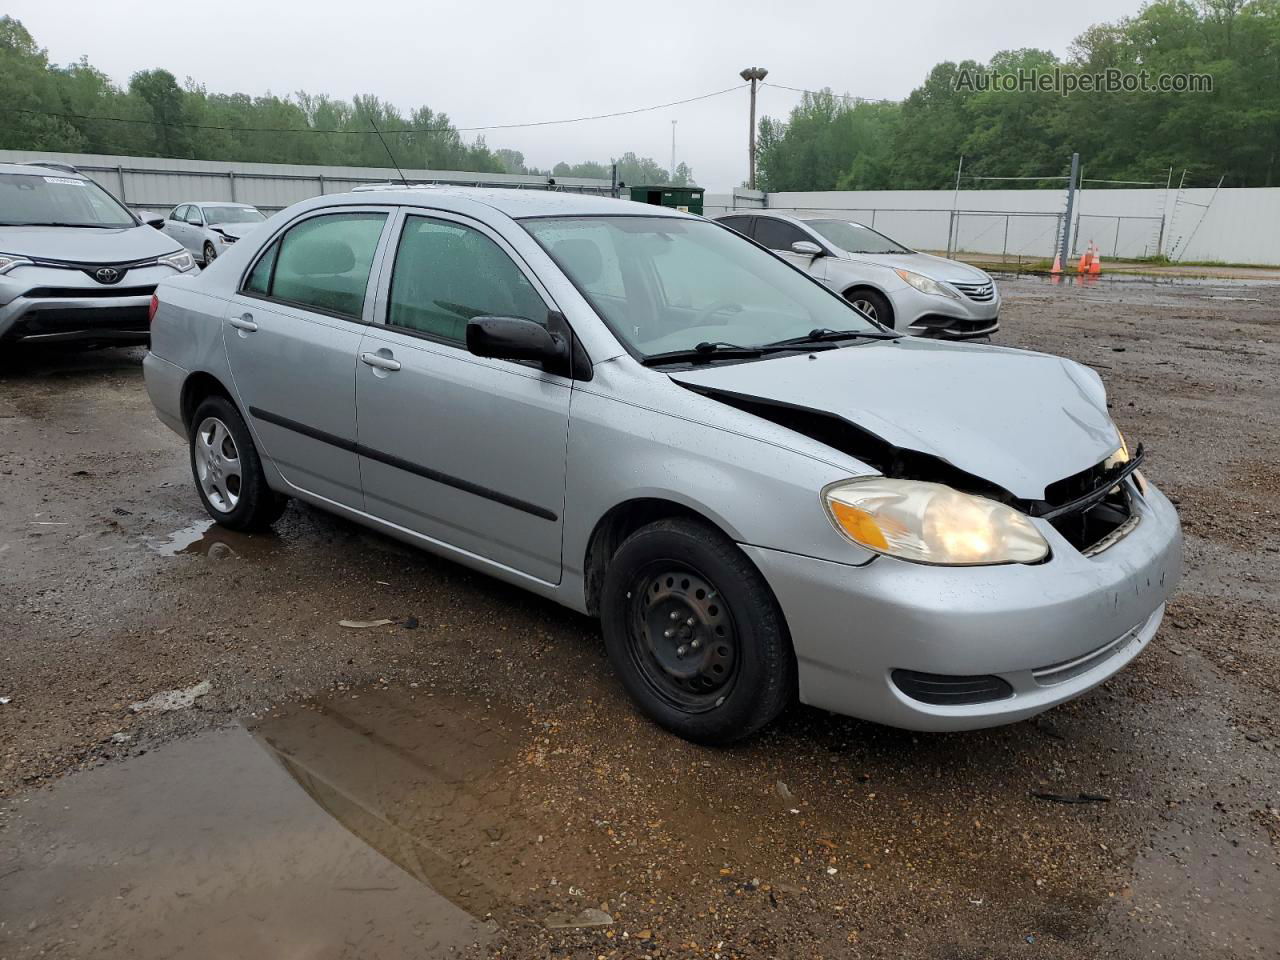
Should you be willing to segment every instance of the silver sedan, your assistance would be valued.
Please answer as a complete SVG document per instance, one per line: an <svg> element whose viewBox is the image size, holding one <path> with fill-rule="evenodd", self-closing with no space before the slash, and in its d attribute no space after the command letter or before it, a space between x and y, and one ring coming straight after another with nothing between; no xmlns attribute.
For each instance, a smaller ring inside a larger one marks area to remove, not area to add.
<svg viewBox="0 0 1280 960"><path fill-rule="evenodd" d="M762 212L726 214L718 220L763 245L833 289L878 323L908 333L955 340L988 338L999 329L1000 296L994 280L982 270L954 260L914 251L861 223L831 215L792 215Z"/></svg>
<svg viewBox="0 0 1280 960"><path fill-rule="evenodd" d="M247 203L219 202L192 202L179 204L165 217L162 231L180 242L201 263L206 266L251 232L267 218L255 207Z"/></svg>
<svg viewBox="0 0 1280 960"><path fill-rule="evenodd" d="M157 414L188 443L197 492L210 516L232 529L268 527L294 497L600 618L607 652L626 690L650 717L688 739L722 744L759 730L795 699L841 713L920 730L956 730L1017 721L1081 694L1122 668L1152 640L1182 568L1179 520L1168 500L1141 475L1142 447L1129 448L1110 418L1100 378L1082 365L1048 355L900 336L873 323L825 286L718 223L646 205L550 192L409 188L313 198L278 214L194 279L161 284L144 373Z"/></svg>

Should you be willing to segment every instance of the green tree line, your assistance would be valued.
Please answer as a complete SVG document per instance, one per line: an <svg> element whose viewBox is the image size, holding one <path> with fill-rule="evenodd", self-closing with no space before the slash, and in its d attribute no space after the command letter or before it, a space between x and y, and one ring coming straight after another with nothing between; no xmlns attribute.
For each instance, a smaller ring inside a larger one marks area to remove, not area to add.
<svg viewBox="0 0 1280 960"><path fill-rule="evenodd" d="M467 142L447 115L423 105L406 114L375 95L356 95L350 101L303 92L289 96L214 93L188 79L184 87L168 70L140 70L123 89L84 58L67 66L54 65L19 20L0 15L0 89L6 97L0 129L0 148L12 149L233 161L383 167L391 166L388 151L372 130L382 130L396 163L403 168L610 178L612 162L559 163L549 171L526 165L520 151L489 148L482 136ZM669 172L651 159L628 152L616 159L623 183L669 183ZM680 184L691 182L691 172L682 163L674 173Z"/></svg>
<svg viewBox="0 0 1280 960"><path fill-rule="evenodd" d="M1165 182L1170 167L1177 182L1185 168L1188 184L1208 185L1225 176L1225 186L1274 186L1280 178L1280 0L1156 0L1133 17L1090 27L1073 42L1064 60L1045 50L1025 49L1000 52L987 65L970 60L938 63L904 102L868 102L824 91L807 94L785 121L765 116L759 123L758 152L759 186L770 191L850 189L939 189L954 186L959 157L964 156L964 172L974 177L1037 177L1066 175L1071 152L1080 152L1086 178L1099 180ZM1035 89L980 89L967 79L990 72L1017 77L1018 72L1055 70L1084 77L1112 70L1132 74L1207 74L1213 79L1211 92L1076 92L1069 95ZM1020 184L973 179L963 185L1008 187ZM1027 181L1020 186L1048 186L1047 182Z"/></svg>

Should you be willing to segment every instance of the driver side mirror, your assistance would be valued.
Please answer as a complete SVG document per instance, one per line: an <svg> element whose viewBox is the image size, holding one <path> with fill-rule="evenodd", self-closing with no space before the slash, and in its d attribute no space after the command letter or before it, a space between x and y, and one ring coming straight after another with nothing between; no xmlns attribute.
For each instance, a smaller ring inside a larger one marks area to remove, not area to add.
<svg viewBox="0 0 1280 960"><path fill-rule="evenodd" d="M821 246L814 242L809 240L802 240L791 243L791 251L797 254L814 258L820 257L824 255L824 251Z"/></svg>
<svg viewBox="0 0 1280 960"><path fill-rule="evenodd" d="M510 360L538 362L549 368L564 367L569 357L568 345L564 339L553 334L543 325L524 318L495 316L481 316L469 320L466 327L466 343L468 351L477 356Z"/></svg>

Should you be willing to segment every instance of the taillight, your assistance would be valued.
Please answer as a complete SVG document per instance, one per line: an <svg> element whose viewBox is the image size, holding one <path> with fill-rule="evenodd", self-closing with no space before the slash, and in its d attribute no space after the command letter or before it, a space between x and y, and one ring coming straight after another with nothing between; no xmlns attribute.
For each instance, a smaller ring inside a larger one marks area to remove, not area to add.
<svg viewBox="0 0 1280 960"><path fill-rule="evenodd" d="M158 295L153 294L150 300L148 311L148 321L149 327L154 320L159 304Z"/></svg>

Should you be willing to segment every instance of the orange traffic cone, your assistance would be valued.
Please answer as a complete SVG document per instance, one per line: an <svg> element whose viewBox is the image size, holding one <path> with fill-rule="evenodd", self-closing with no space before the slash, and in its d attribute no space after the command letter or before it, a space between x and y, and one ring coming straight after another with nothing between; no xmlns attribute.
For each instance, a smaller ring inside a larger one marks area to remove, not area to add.
<svg viewBox="0 0 1280 960"><path fill-rule="evenodd" d="M1092 241L1083 253L1082 253L1077 266L1077 273L1081 275L1089 273L1092 255Z"/></svg>
<svg viewBox="0 0 1280 960"><path fill-rule="evenodd" d="M1061 255L1056 253L1050 273L1052 275L1060 275L1062 272Z"/></svg>
<svg viewBox="0 0 1280 960"><path fill-rule="evenodd" d="M1095 246L1089 269L1090 274L1095 276L1101 274L1101 262L1100 253Z"/></svg>

